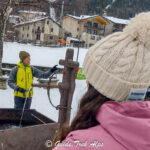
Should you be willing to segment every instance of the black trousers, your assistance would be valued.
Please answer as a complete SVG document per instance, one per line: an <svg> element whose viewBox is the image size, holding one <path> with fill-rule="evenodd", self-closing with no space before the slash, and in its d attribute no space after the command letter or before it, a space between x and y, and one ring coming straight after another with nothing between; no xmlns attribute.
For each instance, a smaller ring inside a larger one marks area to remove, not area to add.
<svg viewBox="0 0 150 150"><path fill-rule="evenodd" d="M30 109L31 104L32 100L32 98L31 97L27 98L27 101L25 98L15 96L14 99L14 108L17 109L23 109L25 101L26 100L25 109Z"/></svg>

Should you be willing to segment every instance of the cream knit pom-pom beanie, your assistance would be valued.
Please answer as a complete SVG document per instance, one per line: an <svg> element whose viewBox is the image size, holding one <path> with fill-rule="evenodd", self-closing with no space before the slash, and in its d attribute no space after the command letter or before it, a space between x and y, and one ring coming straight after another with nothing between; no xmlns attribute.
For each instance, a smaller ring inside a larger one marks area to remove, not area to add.
<svg viewBox="0 0 150 150"><path fill-rule="evenodd" d="M114 100L121 101L126 100L129 94L131 89L146 89L150 84L150 12L142 13L138 15L130 21L129 25L122 32L118 32L110 35L98 42L94 46L90 48L84 60L83 69L88 81L102 94L107 97Z"/></svg>

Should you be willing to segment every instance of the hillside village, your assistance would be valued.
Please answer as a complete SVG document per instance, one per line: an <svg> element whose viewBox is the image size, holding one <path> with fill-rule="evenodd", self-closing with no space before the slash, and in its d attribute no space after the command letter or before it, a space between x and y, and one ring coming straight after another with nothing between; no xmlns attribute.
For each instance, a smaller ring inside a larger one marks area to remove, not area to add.
<svg viewBox="0 0 150 150"><path fill-rule="evenodd" d="M104 37L114 32L121 31L122 31L124 27L128 24L129 20L119 19L121 18L116 18L112 16L107 16L93 15L89 16L85 15L76 16L68 14L63 16L62 19L62 23L60 19L59 20L55 20L51 15L49 15L45 12L34 11L30 10L19 10L18 12L18 16L12 15L9 16L9 24L11 24L7 31L7 36L6 41L10 41L9 40L18 42L23 43L31 43L36 45L51 46L60 46L71 45L77 47L79 42L81 47L83 47L88 48L95 44L95 43Z"/></svg>
<svg viewBox="0 0 150 150"><path fill-rule="evenodd" d="M21 150L57 150L62 144L64 150L75 150L79 146L83 149L92 150L104 148L106 150L125 150L129 149L136 150L150 150L149 134L150 122L150 71L149 67L150 53L150 12L141 13L132 20L134 13L139 13L140 10L133 11L141 4L142 10L148 3L148 0L142 7L141 3L134 5L136 0L42 0L1 0L0 5L0 104L0 149ZM122 7L129 6L133 6L133 10L124 11Z"/></svg>
<svg viewBox="0 0 150 150"><path fill-rule="evenodd" d="M31 64L42 71L46 71L50 68L59 63L59 59L65 59L65 53L68 48L74 48L74 60L79 62L79 66L82 70L83 61L88 49L98 41L99 41L110 34L115 32L122 31L124 27L128 24L129 20L113 17L115 16L108 16L106 11L101 15L98 11L97 13L93 12L79 11L72 8L79 8L82 10L83 6L86 8L82 1L81 7L77 7L81 4L76 2L77 6L72 2L68 0L61 1L57 0L28 0L8 0L6 4L6 0L0 0L0 26L1 37L0 42L0 88L1 98L6 101L1 101L1 107L13 107L12 96L13 98L13 91L7 85L7 81L10 73L12 69L19 61L18 55L20 51L25 50L31 54ZM38 101L34 101L32 108L35 108L46 115L51 117L55 120L57 120L57 114L56 110L52 113L53 110L47 101L47 96L44 92L44 89L36 89L35 99ZM73 105L77 107L77 102L86 89L85 76L83 80L77 80L75 95L73 99ZM59 69L57 78L55 82L62 80L62 76L63 66L59 65ZM60 96L56 93L52 98L59 99L55 102L59 104ZM113 3L104 5L104 9L110 8L115 1ZM6 11L6 20L4 21L2 17L4 10ZM43 97L45 104L40 101L41 97ZM40 81L34 80L35 83ZM12 6L11 10L9 6ZM48 110L50 106L51 110Z"/></svg>
<svg viewBox="0 0 150 150"><path fill-rule="evenodd" d="M42 1L38 0L34 1L34 3L30 2L31 5L25 2L21 3L17 3L13 0L16 6L15 7L8 16L5 34L4 35L4 48L2 51L3 55L1 60L2 64L1 74L5 75L9 75L12 68L17 64L16 59L15 61L16 57L13 53L11 61L8 61L8 59L4 59L4 55L8 48L16 54L15 47L18 47L17 50L22 51L21 47L23 47L28 51L36 48L35 46L40 46L37 49L41 48L41 51L44 51L45 48L49 48L54 55L56 49L61 49L65 53L64 48L65 50L69 47L78 48L78 52L76 54L76 60L78 60L78 55L80 55L79 49L84 52L82 58L84 59L87 50L92 46L105 37L112 33L122 31L129 22L129 20L118 18L112 16L108 16L106 10L111 7L114 2L110 5L106 5L103 15L97 14L95 15L94 13L90 15L82 14L76 15L71 13L69 14L66 13L66 8L67 4L70 7L66 1L62 1L60 4L53 2L49 2L46 0ZM51 66L45 65L38 63L37 64L33 62L34 66L35 66L44 71L48 70ZM6 81L2 79L0 82L1 88L6 88ZM58 4L60 8L60 18L58 14L58 9L55 8ZM81 59L79 63L82 68L82 63ZM27 48L28 43L30 45L29 50ZM10 46L5 49L5 45ZM57 53L58 56L62 56L61 54ZM62 71L60 68L60 72Z"/></svg>
<svg viewBox="0 0 150 150"><path fill-rule="evenodd" d="M128 24L129 20L118 18L111 16L107 16L106 12L102 16L98 15L81 15L77 16L69 14L65 14L61 13L60 18L56 16L54 7L50 7L49 13L45 8L46 11L42 11L43 9L38 10L31 7L25 9L20 7L10 14L7 23L6 34L4 39L4 55L6 50L5 45L11 45L11 49L15 49L16 45L18 45L18 49L23 46L28 47L23 44L31 44L31 46L40 46L42 50L45 47L53 49L59 48L66 47L72 47L80 49L80 51L84 51L83 59L85 55L85 51L80 48L87 49L94 45L98 41L112 33L122 31L124 27ZM9 75L11 69L18 63L14 60L10 61L6 61L3 55L2 62L2 75ZM48 69L50 66L33 63L35 66L44 71ZM6 88L6 81L4 85L2 80L2 87ZM79 62L81 67L82 67L82 62ZM46 5L48 3L42 3ZM6 42L12 42L9 44ZM62 5L63 7L63 2Z"/></svg>
<svg viewBox="0 0 150 150"><path fill-rule="evenodd" d="M1 67L3 78L0 79L0 89L7 89L7 80L11 70L18 63L19 59L18 55L19 51L24 50L28 51L31 55L31 64L41 70L46 71L54 65L59 63L59 60L65 58L66 49L70 47L74 49L74 60L79 61L79 67L82 68L83 61L88 49L98 41L99 41L110 34L115 32L122 31L124 27L128 24L129 20L118 18L111 16L107 16L107 14L99 15L86 15L81 14L77 16L70 14L65 14L61 13L60 18L56 15L54 7L50 7L50 9L48 12L49 3L45 2L47 3L42 3L44 8L36 9L30 6L26 9L21 6L15 8L10 14L7 21L7 27L5 33L3 46L2 69ZM62 68L59 65L60 74Z"/></svg>

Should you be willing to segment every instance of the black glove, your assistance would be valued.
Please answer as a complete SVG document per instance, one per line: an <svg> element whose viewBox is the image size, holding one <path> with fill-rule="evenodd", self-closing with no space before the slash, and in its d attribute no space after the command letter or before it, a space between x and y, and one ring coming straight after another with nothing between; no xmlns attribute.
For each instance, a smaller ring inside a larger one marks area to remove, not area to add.
<svg viewBox="0 0 150 150"><path fill-rule="evenodd" d="M27 91L24 89L19 87L18 86L16 90L22 93L25 93Z"/></svg>
<svg viewBox="0 0 150 150"><path fill-rule="evenodd" d="M59 65L55 65L55 66L51 68L51 71L52 73L56 71L57 70L58 70L57 66Z"/></svg>

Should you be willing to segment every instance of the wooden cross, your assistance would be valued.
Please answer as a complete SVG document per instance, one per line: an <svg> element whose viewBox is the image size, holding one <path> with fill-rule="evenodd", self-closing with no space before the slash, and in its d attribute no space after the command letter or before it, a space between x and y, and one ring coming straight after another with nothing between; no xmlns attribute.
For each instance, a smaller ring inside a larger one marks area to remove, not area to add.
<svg viewBox="0 0 150 150"><path fill-rule="evenodd" d="M79 68L79 63L74 61L73 60L74 50L72 49L68 49L66 53L66 55L65 60L61 60L60 59L59 64L64 66L63 79L61 83L59 83L59 88L61 95L60 103L59 114L58 122L60 123L60 127L63 123L68 123L69 125L71 111L71 107L73 95L75 89L75 85L76 73L78 66Z"/></svg>

